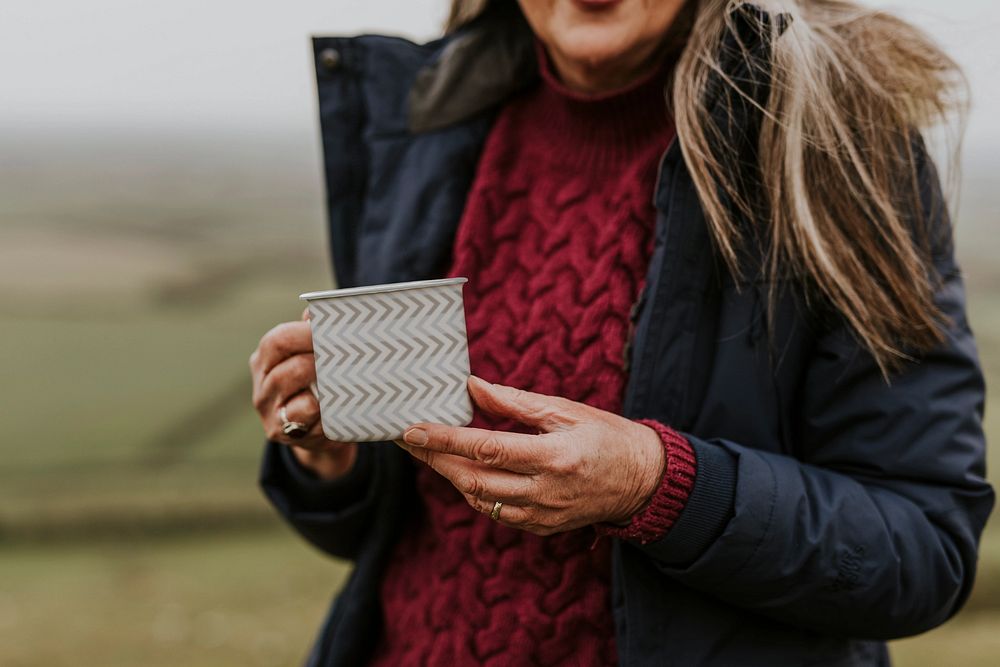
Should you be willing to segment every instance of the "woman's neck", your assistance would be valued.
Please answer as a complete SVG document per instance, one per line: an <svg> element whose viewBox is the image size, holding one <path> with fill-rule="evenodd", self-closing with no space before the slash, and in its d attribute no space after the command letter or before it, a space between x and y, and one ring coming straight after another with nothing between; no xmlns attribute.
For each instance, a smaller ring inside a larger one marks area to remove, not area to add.
<svg viewBox="0 0 1000 667"><path fill-rule="evenodd" d="M561 82L569 89L579 93L594 95L622 89L652 73L660 64L664 55L664 50L653 43L649 48L631 52L625 56L611 60L599 62L592 62L568 57L554 48L546 47L553 69Z"/></svg>

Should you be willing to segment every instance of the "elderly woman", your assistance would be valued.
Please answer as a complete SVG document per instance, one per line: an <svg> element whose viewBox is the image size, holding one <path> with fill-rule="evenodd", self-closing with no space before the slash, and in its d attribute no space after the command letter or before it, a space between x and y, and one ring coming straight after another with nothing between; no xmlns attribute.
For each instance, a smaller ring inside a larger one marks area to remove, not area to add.
<svg viewBox="0 0 1000 667"><path fill-rule="evenodd" d="M954 64L920 33L901 21L842 0L775 0L759 7L732 0L458 0L445 38L422 46L385 36L316 40L333 262L340 287L464 275L475 419L470 427L415 423L398 444L327 442L319 426L309 325L286 322L266 334L252 357L256 406L269 437L261 484L278 509L313 545L357 564L323 626L309 662L314 665L882 665L889 661L884 640L926 631L960 609L972 586L979 536L994 499L984 477L983 386L939 183L919 133L952 109Z"/></svg>

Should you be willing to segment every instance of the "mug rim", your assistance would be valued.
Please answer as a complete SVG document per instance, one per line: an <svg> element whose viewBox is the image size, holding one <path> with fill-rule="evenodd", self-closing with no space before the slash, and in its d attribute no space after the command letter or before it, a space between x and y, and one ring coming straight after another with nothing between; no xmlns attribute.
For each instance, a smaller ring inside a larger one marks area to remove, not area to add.
<svg viewBox="0 0 1000 667"><path fill-rule="evenodd" d="M379 293L461 284L468 282L466 277L447 278L391 283L309 292L300 294L299 299L307 301Z"/></svg>

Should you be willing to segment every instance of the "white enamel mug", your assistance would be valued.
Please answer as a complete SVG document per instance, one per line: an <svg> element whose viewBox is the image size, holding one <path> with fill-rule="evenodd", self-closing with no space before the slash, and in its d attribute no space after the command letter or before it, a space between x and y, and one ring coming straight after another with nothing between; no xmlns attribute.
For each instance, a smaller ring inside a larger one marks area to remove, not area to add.
<svg viewBox="0 0 1000 667"><path fill-rule="evenodd" d="M462 289L467 278L450 278L359 287L301 294L300 298L308 302L316 365L316 385L324 433L328 439L347 442L364 442L400 439L407 426L422 421L464 426L471 422L473 411L467 387L470 370Z"/></svg>

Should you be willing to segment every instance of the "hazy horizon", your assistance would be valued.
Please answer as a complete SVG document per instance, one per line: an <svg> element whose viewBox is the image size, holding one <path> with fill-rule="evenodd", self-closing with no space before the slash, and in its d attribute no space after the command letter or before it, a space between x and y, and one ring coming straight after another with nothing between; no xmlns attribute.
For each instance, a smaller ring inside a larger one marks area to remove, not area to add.
<svg viewBox="0 0 1000 667"><path fill-rule="evenodd" d="M0 142L53 134L93 133L199 135L205 132L310 137L315 133L315 109L310 34L393 33L422 42L437 35L446 13L447 0L295 0L283 3L250 3L234 0L174 0L170 3L135 3L128 0L90 0L86 3L54 0L43 3L4 3L0 17ZM974 101L966 138L970 155L1000 148L1000 129L993 119L1000 114L1000 80L993 74L1000 65L1000 5L986 0L954 0L946 5L934 0L868 3L899 11L932 33L968 72Z"/></svg>

